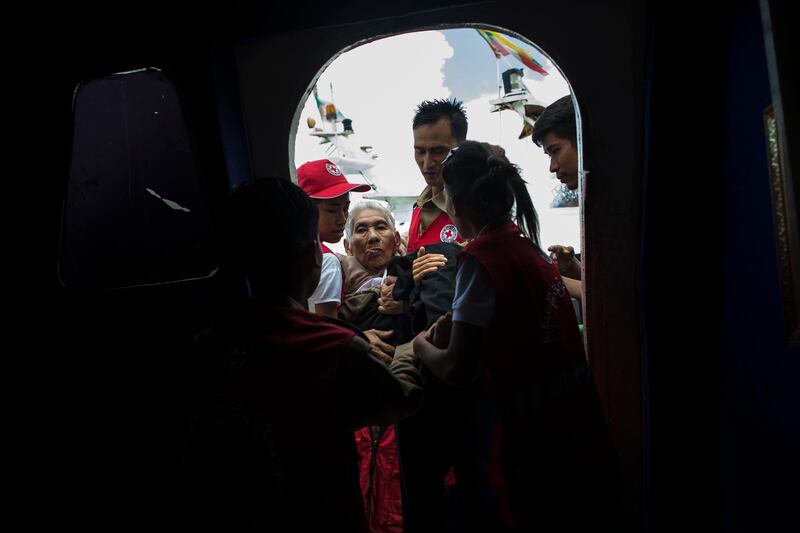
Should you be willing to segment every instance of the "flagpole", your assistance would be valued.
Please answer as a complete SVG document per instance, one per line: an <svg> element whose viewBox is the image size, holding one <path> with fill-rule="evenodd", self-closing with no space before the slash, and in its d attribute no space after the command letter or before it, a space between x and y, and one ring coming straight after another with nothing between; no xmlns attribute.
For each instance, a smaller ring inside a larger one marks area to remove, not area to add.
<svg viewBox="0 0 800 533"><path fill-rule="evenodd" d="M332 81L331 83L330 81L331 102L336 110L338 116L338 109L335 104ZM332 123L333 132L336 133L337 131L337 122L335 118L334 119Z"/></svg>
<svg viewBox="0 0 800 533"><path fill-rule="evenodd" d="M498 99L502 98L502 85L501 80L499 62L500 64L500 58L495 53L496 61L496 70L498 90ZM497 144L500 145L502 137L502 113L498 112L498 140Z"/></svg>
<svg viewBox="0 0 800 533"><path fill-rule="evenodd" d="M498 87L498 98L502 98L501 85L500 68L499 66L500 58L496 56L496 76Z"/></svg>

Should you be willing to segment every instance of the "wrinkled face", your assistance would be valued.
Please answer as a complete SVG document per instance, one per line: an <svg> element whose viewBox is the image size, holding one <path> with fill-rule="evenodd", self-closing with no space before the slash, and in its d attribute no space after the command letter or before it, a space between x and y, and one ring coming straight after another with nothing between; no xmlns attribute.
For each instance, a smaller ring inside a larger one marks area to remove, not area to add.
<svg viewBox="0 0 800 533"><path fill-rule="evenodd" d="M571 190L576 190L578 187L578 176L577 151L571 141L561 138L550 132L543 137L542 144L544 151L550 158L550 172L555 173L558 179L563 183Z"/></svg>
<svg viewBox="0 0 800 533"><path fill-rule="evenodd" d="M417 164L427 184L438 191L443 188L442 169L442 163L451 149L458 145L457 140L453 137L450 120L442 117L437 123L420 125L413 130L415 158Z"/></svg>
<svg viewBox="0 0 800 533"><path fill-rule="evenodd" d="M344 234L344 230L347 219L350 204L349 192L333 199L315 200L319 211L319 237L322 242L335 243L339 241Z"/></svg>
<svg viewBox="0 0 800 533"><path fill-rule="evenodd" d="M356 214L353 221L353 233L349 243L349 247L352 254L362 265L373 271L377 271L385 268L391 258L399 247L400 241L399 234L392 227L383 212L373 209L364 209Z"/></svg>

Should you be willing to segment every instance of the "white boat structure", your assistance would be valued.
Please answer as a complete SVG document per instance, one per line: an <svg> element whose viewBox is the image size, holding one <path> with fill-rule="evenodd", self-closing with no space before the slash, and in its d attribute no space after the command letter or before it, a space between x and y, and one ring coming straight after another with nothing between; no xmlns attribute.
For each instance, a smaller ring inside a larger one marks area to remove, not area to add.
<svg viewBox="0 0 800 533"><path fill-rule="evenodd" d="M307 117L307 126L312 130L309 135L319 138L321 145L328 144L324 151L327 158L334 163L347 175L360 175L373 190L361 195L363 199L379 201L385 203L394 215L398 231L403 233L407 231L417 193L391 191L380 183L380 177L376 169L378 154L371 145L355 145L351 138L355 133L351 119L345 117L341 111L337 109L334 103L320 99L316 86L313 92L322 121L322 127L318 126L316 120L311 117ZM331 86L331 96L334 91Z"/></svg>

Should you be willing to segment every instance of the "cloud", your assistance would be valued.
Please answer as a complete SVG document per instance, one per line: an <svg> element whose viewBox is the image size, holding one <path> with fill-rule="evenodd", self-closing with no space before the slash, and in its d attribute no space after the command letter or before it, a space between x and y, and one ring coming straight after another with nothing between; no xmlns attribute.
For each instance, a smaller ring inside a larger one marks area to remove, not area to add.
<svg viewBox="0 0 800 533"><path fill-rule="evenodd" d="M418 193L424 186L424 181L413 159L413 139L411 125L416 106L423 100L450 97L450 91L444 84L443 64L455 53L440 31L427 31L399 35L366 44L340 55L320 77L317 85L321 99L330 100L330 85L332 81L335 105L352 121L356 133L349 140L353 146L371 145L379 156L375 170L379 187L394 192ZM299 165L308 160L326 157L316 138L309 137L305 119L310 116L320 123L320 118L312 95L301 114L295 146L295 164Z"/></svg>
<svg viewBox="0 0 800 533"><path fill-rule="evenodd" d="M534 103L547 106L556 100L571 93L567 82L561 75L554 66L550 71L550 75L536 79L526 79L525 82L535 99Z"/></svg>

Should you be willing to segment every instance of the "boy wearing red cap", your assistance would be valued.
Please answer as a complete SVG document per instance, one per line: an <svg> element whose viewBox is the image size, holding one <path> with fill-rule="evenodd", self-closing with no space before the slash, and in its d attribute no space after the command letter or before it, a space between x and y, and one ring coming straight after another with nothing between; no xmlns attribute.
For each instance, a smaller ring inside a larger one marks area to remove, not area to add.
<svg viewBox="0 0 800 533"><path fill-rule="evenodd" d="M349 191L366 192L370 190L370 186L349 183L340 169L330 160L324 159L304 163L297 170L298 184L308 196L314 199L319 211L319 238L323 256L323 260L319 284L310 299L317 314L335 318L342 300L343 282L343 272L338 258L323 242L336 243L343 237L350 204Z"/></svg>

